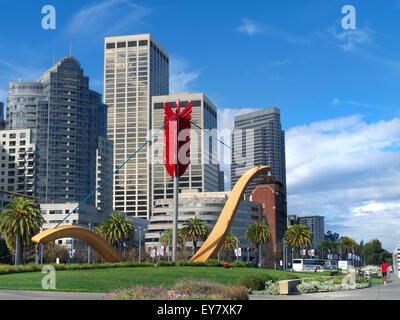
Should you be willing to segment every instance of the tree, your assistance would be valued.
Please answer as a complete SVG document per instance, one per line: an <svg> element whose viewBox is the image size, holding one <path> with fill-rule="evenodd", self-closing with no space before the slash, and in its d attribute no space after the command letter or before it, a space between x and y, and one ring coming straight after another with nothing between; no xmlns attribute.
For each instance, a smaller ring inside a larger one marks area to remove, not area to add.
<svg viewBox="0 0 400 320"><path fill-rule="evenodd" d="M225 239L222 245L221 250L225 259L224 260L226 259L230 261L232 254L236 248L237 246L237 242L238 240L236 236L230 232L229 232L225 238Z"/></svg>
<svg viewBox="0 0 400 320"><path fill-rule="evenodd" d="M340 238L338 242L340 249L341 247L341 252L342 258L347 257L348 253L356 252L359 251L359 247L356 241L349 237L345 237L347 236Z"/></svg>
<svg viewBox="0 0 400 320"><path fill-rule="evenodd" d="M16 264L23 262L23 250L25 246L28 247L31 243L31 238L40 231L40 229L44 221L40 210L38 204L31 200L21 197L19 197L14 199L6 205L4 210L0 214L0 231L5 239L8 247L11 250L15 250L19 253L16 256Z"/></svg>
<svg viewBox="0 0 400 320"><path fill-rule="evenodd" d="M312 232L304 225L300 224L296 224L292 226L291 226L287 229L285 233L284 238L285 243L293 249L296 249L305 248L311 245L312 241Z"/></svg>
<svg viewBox="0 0 400 320"><path fill-rule="evenodd" d="M322 240L320 244L317 249L317 253L323 260L324 256L325 256L330 253L335 253L336 251L336 243L332 241L328 240Z"/></svg>
<svg viewBox="0 0 400 320"><path fill-rule="evenodd" d="M160 243L163 245L168 247L169 249L172 245L172 240L173 230L171 227L170 229L164 230L161 235L160 239ZM183 247L185 243L185 240L181 229L178 229L177 236L177 246ZM170 254L168 248L168 255Z"/></svg>
<svg viewBox="0 0 400 320"><path fill-rule="evenodd" d="M374 239L369 242L365 244L363 251L363 255L365 263L368 264L375 265L379 265L383 262L390 264L392 263L392 258L391 254L382 248L382 246L381 242L377 239Z"/></svg>
<svg viewBox="0 0 400 320"><path fill-rule="evenodd" d="M104 220L104 221L100 226L96 228L95 232L101 236L112 245L120 248L121 244L128 241L132 239L134 235L134 226L131 220L125 216L125 214L121 212L112 212L111 217Z"/></svg>
<svg viewBox="0 0 400 320"><path fill-rule="evenodd" d="M192 241L193 243L193 255L195 254L197 246L197 241L203 240L207 235L210 229L206 223L198 218L189 218L187 222L185 223L184 224L181 230L183 236L186 241Z"/></svg>
<svg viewBox="0 0 400 320"><path fill-rule="evenodd" d="M254 245L258 246L259 252L259 267L262 268L262 249L261 251L262 246L267 244L271 239L271 233L267 224L260 222L255 222L247 229L245 237L246 237L247 241L253 245Z"/></svg>
<svg viewBox="0 0 400 320"><path fill-rule="evenodd" d="M69 259L69 255L67 247L57 244L53 242L50 242L44 246L43 253L43 259L45 263L54 263L56 262L56 258L60 258L60 263L67 263L68 259Z"/></svg>

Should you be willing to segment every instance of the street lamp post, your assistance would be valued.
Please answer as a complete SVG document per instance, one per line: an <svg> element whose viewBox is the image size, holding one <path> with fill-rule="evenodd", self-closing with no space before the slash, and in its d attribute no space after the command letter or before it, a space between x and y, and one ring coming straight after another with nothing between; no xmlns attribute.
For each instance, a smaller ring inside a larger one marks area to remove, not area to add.
<svg viewBox="0 0 400 320"><path fill-rule="evenodd" d="M239 260L239 249L238 244L239 246L238 242L239 240L238 239L238 235L236 235L236 259Z"/></svg>
<svg viewBox="0 0 400 320"><path fill-rule="evenodd" d="M88 245L88 264L90 264L90 260L91 250L90 245ZM88 229L91 230L91 224L89 221L88 225Z"/></svg>
<svg viewBox="0 0 400 320"><path fill-rule="evenodd" d="M72 265L74 262L74 238L72 238L71 241L71 255Z"/></svg>
<svg viewBox="0 0 400 320"><path fill-rule="evenodd" d="M169 233L167 233L167 237L168 251L167 253L168 257L168 262L170 262L170 246L169 237Z"/></svg>
<svg viewBox="0 0 400 320"><path fill-rule="evenodd" d="M152 263L154 264L155 255L154 248L154 238L152 238Z"/></svg>

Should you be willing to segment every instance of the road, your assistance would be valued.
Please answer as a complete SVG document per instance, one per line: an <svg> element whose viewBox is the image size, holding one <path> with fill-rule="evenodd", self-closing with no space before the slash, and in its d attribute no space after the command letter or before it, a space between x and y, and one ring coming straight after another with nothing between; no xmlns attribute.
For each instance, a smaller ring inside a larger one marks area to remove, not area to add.
<svg viewBox="0 0 400 320"><path fill-rule="evenodd" d="M300 295L265 296L261 295L251 295L250 300L400 300L400 278L393 274L391 274L390 278L391 282L387 284L385 288L383 284L372 284L372 286L364 289L350 290L322 293L316 293Z"/></svg>

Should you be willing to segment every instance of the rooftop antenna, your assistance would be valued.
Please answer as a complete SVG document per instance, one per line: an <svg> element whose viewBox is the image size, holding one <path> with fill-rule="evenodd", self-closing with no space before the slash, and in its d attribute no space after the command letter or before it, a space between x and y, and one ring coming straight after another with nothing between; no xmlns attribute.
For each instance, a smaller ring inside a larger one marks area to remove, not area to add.
<svg viewBox="0 0 400 320"><path fill-rule="evenodd" d="M72 57L72 40L70 40L70 57Z"/></svg>
<svg viewBox="0 0 400 320"><path fill-rule="evenodd" d="M55 65L55 53L53 53L53 65Z"/></svg>

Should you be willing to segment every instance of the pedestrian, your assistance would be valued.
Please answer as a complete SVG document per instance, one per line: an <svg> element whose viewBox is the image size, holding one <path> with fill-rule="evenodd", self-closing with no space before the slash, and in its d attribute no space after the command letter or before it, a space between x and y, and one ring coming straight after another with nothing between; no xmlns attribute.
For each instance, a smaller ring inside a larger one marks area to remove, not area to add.
<svg viewBox="0 0 400 320"><path fill-rule="evenodd" d="M314 271L316 273L318 269L318 266L315 266Z"/></svg>
<svg viewBox="0 0 400 320"><path fill-rule="evenodd" d="M386 263L387 262L383 262L381 265L382 278L383 280L384 286L386 286L386 281L388 266Z"/></svg>
<svg viewBox="0 0 400 320"><path fill-rule="evenodd" d="M225 269L231 269L231 266L227 263L225 263L224 266Z"/></svg>

